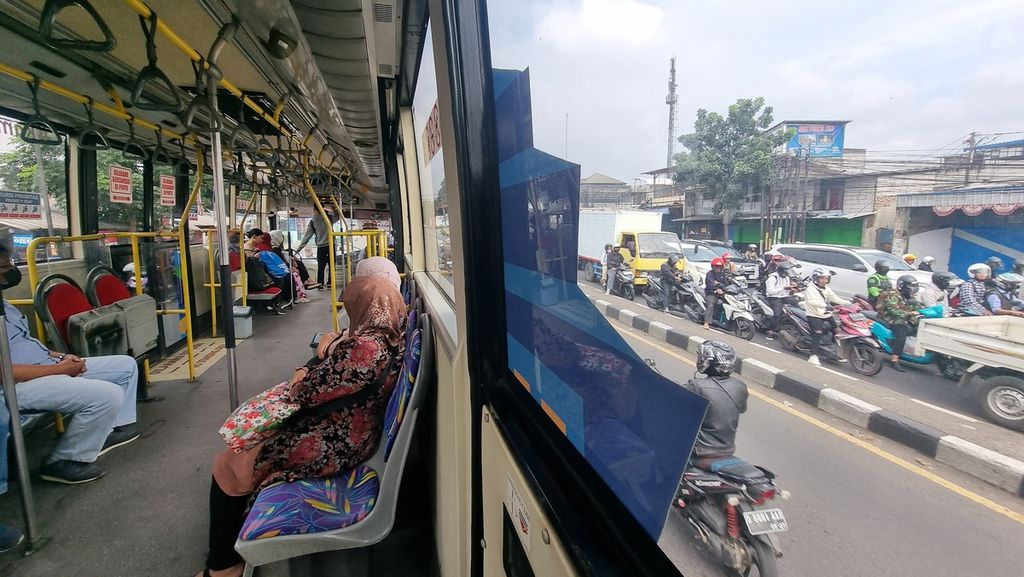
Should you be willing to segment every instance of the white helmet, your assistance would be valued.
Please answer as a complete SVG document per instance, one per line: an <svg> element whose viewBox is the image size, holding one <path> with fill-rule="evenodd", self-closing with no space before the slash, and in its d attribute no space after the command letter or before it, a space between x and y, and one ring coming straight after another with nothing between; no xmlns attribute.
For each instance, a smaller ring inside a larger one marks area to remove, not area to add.
<svg viewBox="0 0 1024 577"><path fill-rule="evenodd" d="M830 279L832 275L830 271L824 268L819 267L813 270L811 274L812 281L816 283L820 278L826 278Z"/></svg>
<svg viewBox="0 0 1024 577"><path fill-rule="evenodd" d="M991 269L988 264L982 263L975 263L970 266L967 271L969 276L973 277L974 275L979 273L983 273L987 276L991 276Z"/></svg>
<svg viewBox="0 0 1024 577"><path fill-rule="evenodd" d="M923 262L927 264L932 264L930 263L934 262L935 258L931 256L925 256L922 260L923 260Z"/></svg>

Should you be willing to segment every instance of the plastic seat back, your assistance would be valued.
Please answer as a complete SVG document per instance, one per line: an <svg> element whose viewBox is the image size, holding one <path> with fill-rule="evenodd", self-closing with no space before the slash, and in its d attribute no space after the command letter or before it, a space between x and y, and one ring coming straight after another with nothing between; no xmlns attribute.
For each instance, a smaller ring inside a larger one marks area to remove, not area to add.
<svg viewBox="0 0 1024 577"><path fill-rule="evenodd" d="M104 306L133 297L133 294L112 269L104 265L100 265L93 268L87 276L86 285L86 295L93 306Z"/></svg>
<svg viewBox="0 0 1024 577"><path fill-rule="evenodd" d="M65 275L53 274L44 278L37 287L34 297L34 307L37 313L43 321L52 345L62 352L70 352L68 333L68 321L73 315L94 309L86 295L75 281Z"/></svg>

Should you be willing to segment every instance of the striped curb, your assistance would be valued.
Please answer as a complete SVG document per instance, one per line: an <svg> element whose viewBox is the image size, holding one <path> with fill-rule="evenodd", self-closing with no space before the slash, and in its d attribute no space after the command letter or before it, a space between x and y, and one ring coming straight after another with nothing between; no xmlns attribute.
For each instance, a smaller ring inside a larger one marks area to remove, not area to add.
<svg viewBox="0 0 1024 577"><path fill-rule="evenodd" d="M1024 462L1003 455L909 418L871 404L851 395L807 379L753 358L738 357L737 370L744 378L795 398L854 425L916 450L933 459L1024 498ZM654 320L634 311L614 306L610 302L587 296L601 313L680 349L695 353L698 346L707 339Z"/></svg>

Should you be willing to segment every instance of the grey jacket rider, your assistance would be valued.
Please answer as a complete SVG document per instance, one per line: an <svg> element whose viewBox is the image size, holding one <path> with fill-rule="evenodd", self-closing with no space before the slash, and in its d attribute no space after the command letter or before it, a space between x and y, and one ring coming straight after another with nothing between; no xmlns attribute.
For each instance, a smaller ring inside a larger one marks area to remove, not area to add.
<svg viewBox="0 0 1024 577"><path fill-rule="evenodd" d="M703 397L710 402L693 450L694 455L701 458L722 457L732 456L735 451L735 442L740 416L747 408L748 391L746 385L738 379L731 377L705 377L690 379L686 386L688 390Z"/></svg>

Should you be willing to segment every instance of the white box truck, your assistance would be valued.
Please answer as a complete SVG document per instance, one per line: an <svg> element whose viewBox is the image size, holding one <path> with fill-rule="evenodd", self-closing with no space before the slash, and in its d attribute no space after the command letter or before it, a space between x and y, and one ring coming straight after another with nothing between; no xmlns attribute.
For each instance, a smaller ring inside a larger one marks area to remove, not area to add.
<svg viewBox="0 0 1024 577"><path fill-rule="evenodd" d="M609 243L616 244L621 242L624 233L635 238L637 233L646 232L661 232L662 214L658 212L652 212L636 210L625 210L589 209L585 208L580 210L579 221L578 256L578 264L585 272L585 278L589 281L594 282L600 279L600 268L605 244ZM646 276L641 284L646 284ZM678 243L678 237L674 238Z"/></svg>

